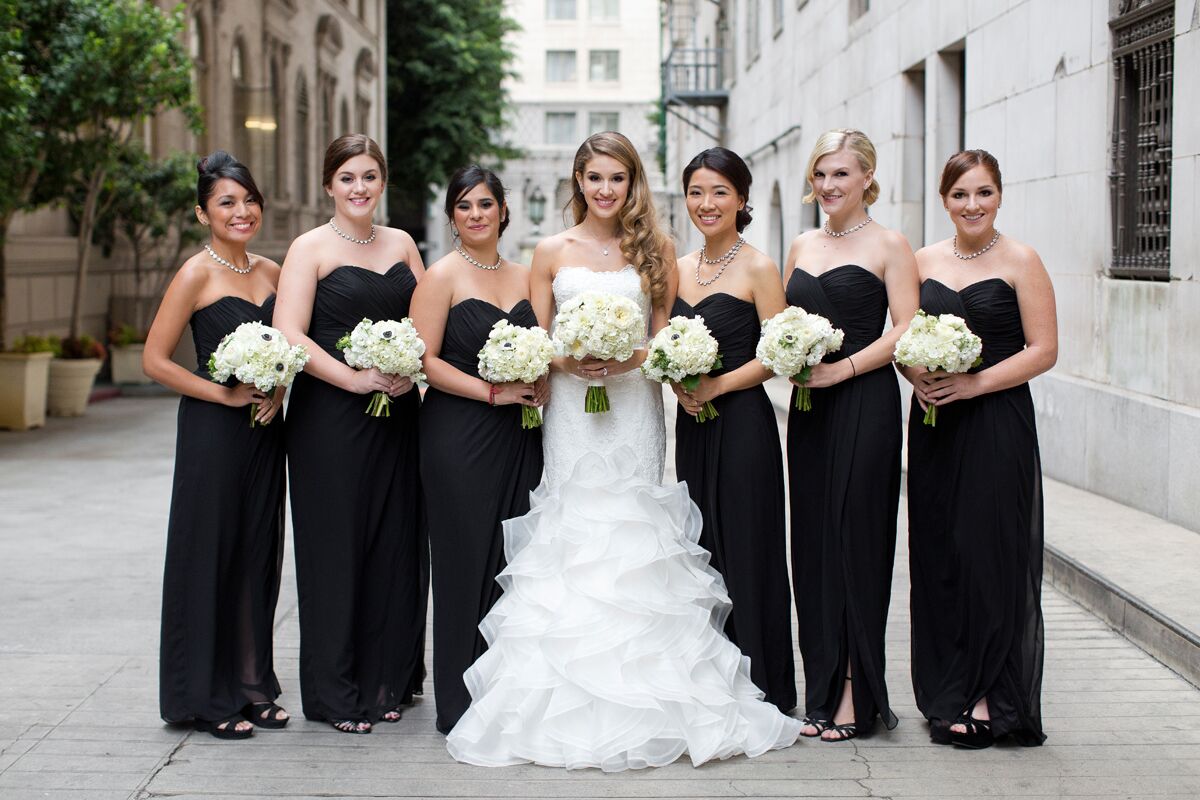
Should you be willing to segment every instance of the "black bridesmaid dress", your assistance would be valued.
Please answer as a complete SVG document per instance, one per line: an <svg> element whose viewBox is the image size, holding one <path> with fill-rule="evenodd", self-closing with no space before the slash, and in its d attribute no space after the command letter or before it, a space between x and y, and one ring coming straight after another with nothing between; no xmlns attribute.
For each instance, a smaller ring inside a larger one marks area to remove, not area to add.
<svg viewBox="0 0 1200 800"><path fill-rule="evenodd" d="M1040 710L1044 640L1040 601L1043 551L1042 481L1033 405L1028 384L940 406L936 427L923 425L923 413L915 397L910 411L908 472L913 684L918 707L929 720L951 722L986 696L994 737L1010 734L1022 745L1040 745L1044 740ZM995 278L978 281L957 292L934 280L923 281L920 306L929 314L952 313L962 317L983 342L982 370L1021 351L1025 343L1016 291L1003 280Z"/></svg>
<svg viewBox="0 0 1200 800"><path fill-rule="evenodd" d="M284 452L284 421L280 413L269 425L252 427L246 407L235 408L184 396L179 404L176 457L167 541L162 606L160 666L160 714L169 723L222 720L236 714L249 703L273 702L281 693L273 668L272 631L280 581L283 548ZM217 344L243 322L271 322L274 296L260 306L240 297L226 296L192 314L191 323L198 363L195 373L208 380L207 361Z"/></svg>
<svg viewBox="0 0 1200 800"><path fill-rule="evenodd" d="M492 407L488 404L429 388L421 412L421 475L428 512L434 607L433 664L438 731L448 734L472 702L462 676L487 648L478 625L503 591L495 579L505 565L502 521L528 513L531 492L539 483L543 467L541 429L522 430L520 404ZM508 313L481 299L469 298L449 308L440 357L458 370L478 378L478 354L494 324L502 318L525 328L539 324L528 300L521 300Z"/></svg>
<svg viewBox="0 0 1200 800"><path fill-rule="evenodd" d="M686 482L691 499L701 510L704 524L699 544L712 554L711 565L723 575L733 605L724 632L751 661L751 679L766 694L766 700L786 713L797 706L785 542L785 495L781 455L775 411L762 385L721 395L712 401L719 416L701 424L680 409L676 422L676 470L678 479ZM754 304L725 293L714 293L693 306L677 298L671 315L700 316L718 342L723 366L710 374L715 376L734 370L754 359L761 326Z"/></svg>
<svg viewBox="0 0 1200 800"><path fill-rule="evenodd" d="M293 386L289 403L288 453L301 630L300 675L304 715L311 720L377 720L411 700L421 687L428 583L427 547L418 470L418 415L420 400L416 388L393 400L389 418L365 414L371 395L350 393L303 372ZM366 317L374 321L407 317L416 279L406 264L400 261L383 274L355 266L340 266L317 283L308 336L334 358L344 360L334 343Z"/></svg>
<svg viewBox="0 0 1200 800"><path fill-rule="evenodd" d="M806 715L815 720L832 720L844 690L851 691L857 730L868 734L879 717L890 730L898 721L890 707L885 679L885 634L894 562L899 491L902 424L898 379L891 363L828 388L811 389L811 411L800 411L790 406L787 443L792 529L792 565L801 655L805 677ZM825 357L826 364L851 356L876 341L882 332L888 305L885 283L858 265L842 265L815 276L797 268L785 288L789 304L825 317L845 333L842 348Z"/></svg>

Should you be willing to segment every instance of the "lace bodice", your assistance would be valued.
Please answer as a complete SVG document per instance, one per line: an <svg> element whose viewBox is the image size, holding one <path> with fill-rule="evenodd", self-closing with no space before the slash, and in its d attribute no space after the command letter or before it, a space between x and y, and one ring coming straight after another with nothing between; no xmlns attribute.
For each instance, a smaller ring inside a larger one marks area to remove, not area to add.
<svg viewBox="0 0 1200 800"><path fill-rule="evenodd" d="M609 394L611 409L604 413L588 414L583 410L588 383L571 375L553 373L551 377L551 399L546 409L543 437L546 482L552 486L560 485L569 475L576 462L584 455L594 452L609 455L622 446L630 448L636 457L639 477L656 484L662 481L665 451L665 435L661 386L645 378L638 369L602 380ZM648 321L650 317L650 300L642 289L640 276L632 266L616 271L597 272L582 266L568 266L559 268L552 285L556 306L583 292L598 291L625 296L638 302Z"/></svg>

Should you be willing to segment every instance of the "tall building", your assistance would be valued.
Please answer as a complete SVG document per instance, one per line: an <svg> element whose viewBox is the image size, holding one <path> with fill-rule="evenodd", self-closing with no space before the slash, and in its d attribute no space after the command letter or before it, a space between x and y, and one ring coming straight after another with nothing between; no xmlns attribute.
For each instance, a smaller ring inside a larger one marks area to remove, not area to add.
<svg viewBox="0 0 1200 800"><path fill-rule="evenodd" d="M267 200L262 229L251 249L280 260L294 236L326 219L330 209L320 183L324 145L343 132L363 132L385 143L385 0L264 0L252 3L227 0L188 0L186 4L188 47L196 65L195 85L205 127L199 136L188 132L179 113L166 113L148 121L142 136L149 152L160 157L176 150L202 154L218 148L228 150L248 165ZM65 211L45 210L15 219L8 242L8 336L65 332L70 312L75 253L74 235ZM118 248L110 259L94 255L86 289L85 329L99 335L126 313L134 288L128 255ZM156 0L163 9L175 8L175 0ZM147 275L143 287L159 283L158 275Z"/></svg>
<svg viewBox="0 0 1200 800"><path fill-rule="evenodd" d="M1200 399L1200 234L1195 226L1200 160L1200 22L1193 0L667 0L664 29L665 100L669 107L667 175L677 175L694 152L720 142L747 157L756 178L751 199L756 218L746 238L781 262L792 237L819 223L816 207L802 204L806 160L817 135L833 127L864 129L878 147L881 196L870 212L879 222L906 233L915 250L953 232L936 188L945 157L963 147L988 149L999 158L1005 185L997 228L1035 247L1051 272L1058 303L1060 354L1056 369L1033 382L1045 473L1199 531ZM698 243L687 225L676 229Z"/></svg>
<svg viewBox="0 0 1200 800"><path fill-rule="evenodd" d="M511 35L516 77L505 84L514 106L508 128L499 135L523 151L524 157L508 161L500 175L507 190L511 221L500 246L503 254L528 262L533 246L541 237L564 229L563 209L570 197L572 157L581 142L592 133L614 129L627 135L640 152L656 191L663 184L657 161L658 129L654 121L660 94L659 65L659 7L653 0L511 0L508 11L521 28ZM439 197L431 206L427 235L430 257L434 259L453 247ZM530 211L543 218L536 225Z"/></svg>

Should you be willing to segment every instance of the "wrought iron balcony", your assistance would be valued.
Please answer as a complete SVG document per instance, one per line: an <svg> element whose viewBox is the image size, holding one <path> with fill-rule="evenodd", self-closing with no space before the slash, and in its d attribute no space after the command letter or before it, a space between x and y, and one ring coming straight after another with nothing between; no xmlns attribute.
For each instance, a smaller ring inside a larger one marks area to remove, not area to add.
<svg viewBox="0 0 1200 800"><path fill-rule="evenodd" d="M662 67L663 97L667 105L709 106L723 106L728 102L729 92L724 86L723 66L724 50L717 48L676 48L669 53Z"/></svg>

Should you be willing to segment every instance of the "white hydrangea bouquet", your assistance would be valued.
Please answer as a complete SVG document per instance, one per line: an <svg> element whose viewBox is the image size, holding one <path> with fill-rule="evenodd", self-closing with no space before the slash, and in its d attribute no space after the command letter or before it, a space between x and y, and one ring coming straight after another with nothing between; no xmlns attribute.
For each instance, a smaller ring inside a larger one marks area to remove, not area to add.
<svg viewBox="0 0 1200 800"><path fill-rule="evenodd" d="M756 349L756 358L766 367L779 375L793 379L799 383L794 407L801 411L811 411L811 390L804 384L810 376L812 367L821 362L827 353L840 350L844 336L842 329L835 329L826 317L806 312L797 306L790 306L763 323L761 336Z"/></svg>
<svg viewBox="0 0 1200 800"><path fill-rule="evenodd" d="M523 327L514 325L504 318L495 323L478 357L478 368L481 379L494 383L522 382L533 383L548 373L551 361L557 353L557 349L547 333L540 327ZM526 430L540 427L543 421L537 407L522 405L521 427Z"/></svg>
<svg viewBox="0 0 1200 800"><path fill-rule="evenodd" d="M972 332L962 318L952 314L930 315L919 308L908 328L898 341L894 353L895 361L904 366L925 368L930 371L942 370L948 373L962 373L982 363L982 339ZM924 424L936 427L937 407L929 403L924 418Z"/></svg>
<svg viewBox="0 0 1200 800"><path fill-rule="evenodd" d="M718 343L705 324L702 317L676 316L651 340L647 357L641 368L646 377L661 383L676 382L691 391L699 386L701 376L721 367L722 362L718 349ZM706 401L695 419L701 423L719 416L711 401Z"/></svg>
<svg viewBox="0 0 1200 800"><path fill-rule="evenodd" d="M233 377L243 383L252 383L261 392L273 392L276 388L289 386L308 361L310 356L302 345L291 346L279 330L259 322L245 322L223 338L209 358L207 367L213 381L223 383ZM251 427L255 427L258 404L249 405Z"/></svg>
<svg viewBox="0 0 1200 800"><path fill-rule="evenodd" d="M624 361L630 358L634 350L645 340L645 321L641 310L633 300L622 296L599 292L583 292L563 304L555 317L553 337L560 345L563 353L579 360L591 355L595 359ZM606 387L602 384L589 385L585 400L585 412L590 413L607 412L610 408Z"/></svg>
<svg viewBox="0 0 1200 800"><path fill-rule="evenodd" d="M344 359L349 366L359 369L375 368L385 374L407 377L414 382L425 380L421 359L425 352L425 347L410 319L406 317L400 321L388 320L373 322L369 319L364 319L351 331L338 340L336 347L343 352ZM384 392L375 392L365 412L375 417L390 416L391 398Z"/></svg>

